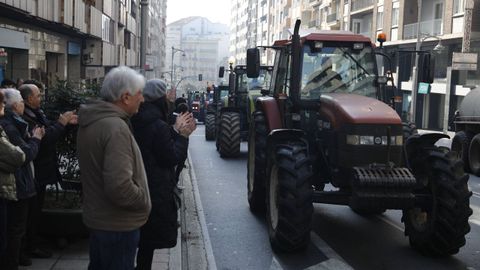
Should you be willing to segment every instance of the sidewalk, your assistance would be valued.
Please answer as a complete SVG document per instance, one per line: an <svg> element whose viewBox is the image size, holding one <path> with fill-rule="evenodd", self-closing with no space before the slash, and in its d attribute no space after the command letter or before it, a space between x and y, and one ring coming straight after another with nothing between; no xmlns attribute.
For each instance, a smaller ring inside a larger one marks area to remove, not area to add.
<svg viewBox="0 0 480 270"><path fill-rule="evenodd" d="M179 231L176 247L169 249L156 250L154 256L152 267L155 270L182 270L193 269L198 270L215 268L209 267L207 251L204 244L203 229L200 219L199 212L203 213L200 206L200 211L198 211L197 201L199 200L196 183L192 183L191 170L190 162L187 162L187 168L182 171L180 182L184 187L182 194L183 203L179 214L182 225ZM32 266L24 267L20 267L21 270L83 270L88 268L89 256L88 239L77 239L69 241L67 246L63 250L53 245L53 257L48 259L32 259L33 263Z"/></svg>

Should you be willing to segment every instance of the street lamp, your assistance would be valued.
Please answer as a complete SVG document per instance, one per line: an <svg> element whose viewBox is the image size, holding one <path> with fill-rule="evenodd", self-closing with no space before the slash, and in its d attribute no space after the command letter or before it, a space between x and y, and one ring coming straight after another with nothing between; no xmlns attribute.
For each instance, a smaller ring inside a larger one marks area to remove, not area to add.
<svg viewBox="0 0 480 270"><path fill-rule="evenodd" d="M172 87L174 84L174 77L175 73L174 62L174 56L176 52L182 52L182 56L185 56L185 51L180 49L178 49L173 46L170 48L172 49L171 64L172 69L171 70L171 81Z"/></svg>
<svg viewBox="0 0 480 270"><path fill-rule="evenodd" d="M421 39L417 38L416 48L415 53L416 53L415 58L415 71L414 76L412 93L411 102L411 114L410 121L414 123L416 122L416 107L418 90L419 78L420 69L418 68L419 62L419 58L421 51L421 47L424 41L430 38L438 39L438 44L434 47L433 51L436 53L441 54L446 48L442 45L442 41L439 37L431 35L425 34L419 34L419 37L423 36Z"/></svg>

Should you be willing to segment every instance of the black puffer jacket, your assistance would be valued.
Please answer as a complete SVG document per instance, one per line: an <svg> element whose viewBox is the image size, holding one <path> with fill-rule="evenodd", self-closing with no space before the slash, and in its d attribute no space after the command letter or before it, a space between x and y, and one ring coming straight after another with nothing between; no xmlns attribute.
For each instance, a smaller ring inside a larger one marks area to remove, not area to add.
<svg viewBox="0 0 480 270"><path fill-rule="evenodd" d="M30 108L26 105L24 115L22 116L29 124L30 130L37 126L41 126L45 127L45 134L41 142L39 152L36 159L34 160L36 181L41 185L53 184L61 180L58 163L57 164L56 145L65 133L65 127L56 121L51 121L47 119L43 111L39 109L35 110Z"/></svg>
<svg viewBox="0 0 480 270"><path fill-rule="evenodd" d="M38 152L40 141L36 138L30 137L28 130L28 124L18 115L6 109L4 117L0 118L0 123L12 144L20 147L25 154L25 161L21 167L15 171L16 186L18 199L24 199L32 197L36 194L36 186L33 169L32 162L36 157Z"/></svg>
<svg viewBox="0 0 480 270"><path fill-rule="evenodd" d="M142 104L138 113L131 120L134 130L134 134L141 151L147 176L152 205L152 209L148 221L141 229L141 234L139 246L157 249L164 248L169 248L176 245L177 233L177 209L175 201L174 189L176 185L175 174L175 167L178 163L186 158L188 146L188 139L181 136L169 125L163 120L165 113L164 99L163 98L153 103L147 102Z"/></svg>

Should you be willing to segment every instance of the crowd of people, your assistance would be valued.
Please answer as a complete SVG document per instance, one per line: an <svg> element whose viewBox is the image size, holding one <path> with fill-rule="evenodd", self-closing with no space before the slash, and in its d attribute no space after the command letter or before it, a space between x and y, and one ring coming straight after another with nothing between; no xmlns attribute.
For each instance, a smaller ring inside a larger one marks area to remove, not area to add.
<svg viewBox="0 0 480 270"><path fill-rule="evenodd" d="M89 269L151 269L155 249L170 248L176 246L179 223L177 213L180 203L178 192L178 176L187 156L188 138L196 128L195 120L182 99L175 100L175 89L168 90L164 81L156 79L146 81L142 75L130 68L122 66L113 69L105 76L99 98L90 101L79 108L78 113L71 111L64 112L55 120L47 119L41 108L43 85L37 81L29 80L16 84L12 81L1 82L0 95L0 268L8 270L32 264L30 257L47 258L52 256L51 252L39 246L37 229L47 185L61 181L55 145L65 134L65 126L78 124L77 141L77 148L83 199L83 221L89 229L90 235L89 253L90 257Z"/></svg>

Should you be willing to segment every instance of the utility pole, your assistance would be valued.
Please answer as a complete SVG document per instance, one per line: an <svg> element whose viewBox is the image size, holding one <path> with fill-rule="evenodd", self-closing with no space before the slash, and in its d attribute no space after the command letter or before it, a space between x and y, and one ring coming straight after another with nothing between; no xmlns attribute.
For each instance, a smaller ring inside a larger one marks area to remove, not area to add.
<svg viewBox="0 0 480 270"><path fill-rule="evenodd" d="M470 50L471 33L472 29L472 21L474 4L474 0L465 0L465 4L464 23L464 32L462 44L462 52L468 53Z"/></svg>
<svg viewBox="0 0 480 270"><path fill-rule="evenodd" d="M410 118L410 122L416 123L416 116L417 95L418 91L418 75L419 69L418 71L419 57L419 52L421 49L421 22L422 4L422 0L417 0L418 9L417 22L417 39L416 46L415 65L415 69L413 73L414 78L413 79L413 84L411 98Z"/></svg>
<svg viewBox="0 0 480 270"><path fill-rule="evenodd" d="M148 31L147 26L148 28L148 7L149 5L148 0L141 0L140 4L141 6L141 29L140 60L140 69L143 75L146 75L145 67L146 65L146 51Z"/></svg>

